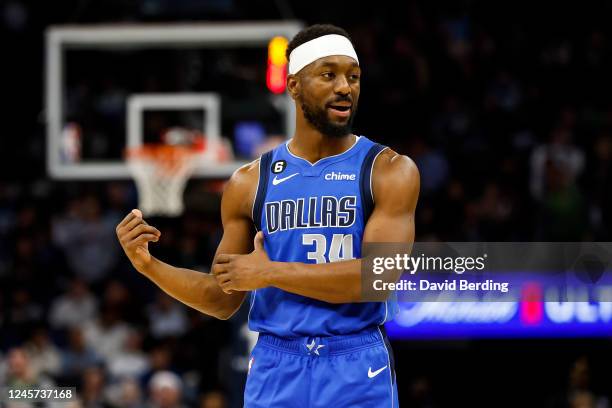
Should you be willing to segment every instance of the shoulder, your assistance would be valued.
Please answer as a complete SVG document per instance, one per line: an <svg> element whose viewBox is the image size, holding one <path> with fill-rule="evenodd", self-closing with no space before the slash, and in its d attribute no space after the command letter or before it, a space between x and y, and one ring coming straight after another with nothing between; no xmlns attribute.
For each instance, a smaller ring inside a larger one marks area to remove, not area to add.
<svg viewBox="0 0 612 408"><path fill-rule="evenodd" d="M237 212L245 216L250 216L252 207L258 184L259 178L259 168L260 158L253 161L242 166L233 172L224 189L222 201L222 212L224 208L233 213Z"/></svg>
<svg viewBox="0 0 612 408"><path fill-rule="evenodd" d="M234 171L228 182L228 187L238 187L242 186L242 187L253 184L253 182L256 184L259 178L259 168L260 158L255 160L242 166Z"/></svg>
<svg viewBox="0 0 612 408"><path fill-rule="evenodd" d="M375 180L382 181L389 179L395 182L399 181L417 183L420 177L418 169L413 160L407 156L398 153L389 148L385 148L378 156L375 161L373 166L373 176Z"/></svg>
<svg viewBox="0 0 612 408"><path fill-rule="evenodd" d="M413 160L407 156L398 153L389 148L385 148L378 156L373 164L372 186L375 202L383 200L407 200L416 203L420 187L420 175L417 167Z"/></svg>

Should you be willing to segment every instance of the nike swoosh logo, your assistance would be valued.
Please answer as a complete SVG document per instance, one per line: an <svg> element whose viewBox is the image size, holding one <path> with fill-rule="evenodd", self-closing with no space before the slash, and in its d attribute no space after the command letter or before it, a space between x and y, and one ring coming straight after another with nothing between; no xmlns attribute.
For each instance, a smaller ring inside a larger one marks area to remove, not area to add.
<svg viewBox="0 0 612 408"><path fill-rule="evenodd" d="M272 181L272 184L275 186L295 176L299 174L300 173L295 173L286 177L278 179L276 175Z"/></svg>
<svg viewBox="0 0 612 408"><path fill-rule="evenodd" d="M373 378L379 374L388 367L387 366L386 364L385 366L373 372L371 371L371 367L369 367L368 373L368 377L371 378Z"/></svg>

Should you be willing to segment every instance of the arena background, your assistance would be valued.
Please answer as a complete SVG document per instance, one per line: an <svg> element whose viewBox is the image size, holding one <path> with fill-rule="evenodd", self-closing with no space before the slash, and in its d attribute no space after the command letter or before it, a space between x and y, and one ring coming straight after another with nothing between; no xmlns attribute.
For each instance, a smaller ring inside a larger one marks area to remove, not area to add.
<svg viewBox="0 0 612 408"><path fill-rule="evenodd" d="M203 408L240 406L249 342L244 310L227 322L207 318L166 297L132 268L115 240L115 224L138 203L134 183L124 179L57 179L48 174L45 93L45 34L50 26L87 24L267 21L327 22L343 26L352 36L364 71L360 104L354 130L412 157L421 171L422 185L416 220L417 240L466 241L612 241L612 104L610 99L612 63L612 2L596 1L569 4L471 1L372 3L221 0L39 1L7 0L0 3L3 108L0 145L0 385L26 383L77 386L84 406L198 406ZM579 325L562 334L508 336L501 326L495 338L474 334L394 340L401 406L416 407L498 406L519 407L608 407L612 392L612 321L598 322L609 330L593 338ZM265 136L283 135L282 119L271 107L265 79L266 50L229 54L224 63L162 51L128 65L83 53L67 67L66 102L71 120L83 127L83 156L121 153L125 100L139 74L157 73L143 82L153 90L197 92L213 87L231 102L223 113L222 134L235 142L241 118ZM164 235L152 251L167 262L206 271L220 236L219 201L222 179L195 177L187 185L185 213L181 217L150 219Z"/></svg>

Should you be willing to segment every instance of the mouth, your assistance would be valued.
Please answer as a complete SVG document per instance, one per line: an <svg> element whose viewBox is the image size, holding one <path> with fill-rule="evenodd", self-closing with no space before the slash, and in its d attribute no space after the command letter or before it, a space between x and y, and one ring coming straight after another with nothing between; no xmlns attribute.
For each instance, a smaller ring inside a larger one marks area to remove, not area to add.
<svg viewBox="0 0 612 408"><path fill-rule="evenodd" d="M340 117L349 117L352 109L352 104L338 103L339 104L335 104L329 105L327 109L333 114Z"/></svg>

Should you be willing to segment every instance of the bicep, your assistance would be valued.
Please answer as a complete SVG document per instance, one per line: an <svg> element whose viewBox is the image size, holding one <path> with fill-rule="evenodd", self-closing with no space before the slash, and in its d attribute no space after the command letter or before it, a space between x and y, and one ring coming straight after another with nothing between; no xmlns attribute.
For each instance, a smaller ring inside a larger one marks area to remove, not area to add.
<svg viewBox="0 0 612 408"><path fill-rule="evenodd" d="M381 208L375 208L369 219L364 232L364 242L384 242L407 243L413 243L415 234L414 219L414 211L388 212Z"/></svg>
<svg viewBox="0 0 612 408"><path fill-rule="evenodd" d="M415 213L420 187L419 173L412 160L404 156L397 155L386 163L382 163L383 168L379 169L379 173L374 182L374 194L375 204L374 209L366 225L364 233L364 242L382 242L413 243L415 234Z"/></svg>
<svg viewBox="0 0 612 408"><path fill-rule="evenodd" d="M251 210L254 193L252 185L254 180L249 180L249 175L239 171L230 180L223 194L221 202L221 218L223 230L223 235L214 257L221 253L232 254L245 254L253 251L253 240L255 233L255 228L251 218ZM251 197L251 199L245 199L245 197Z"/></svg>

